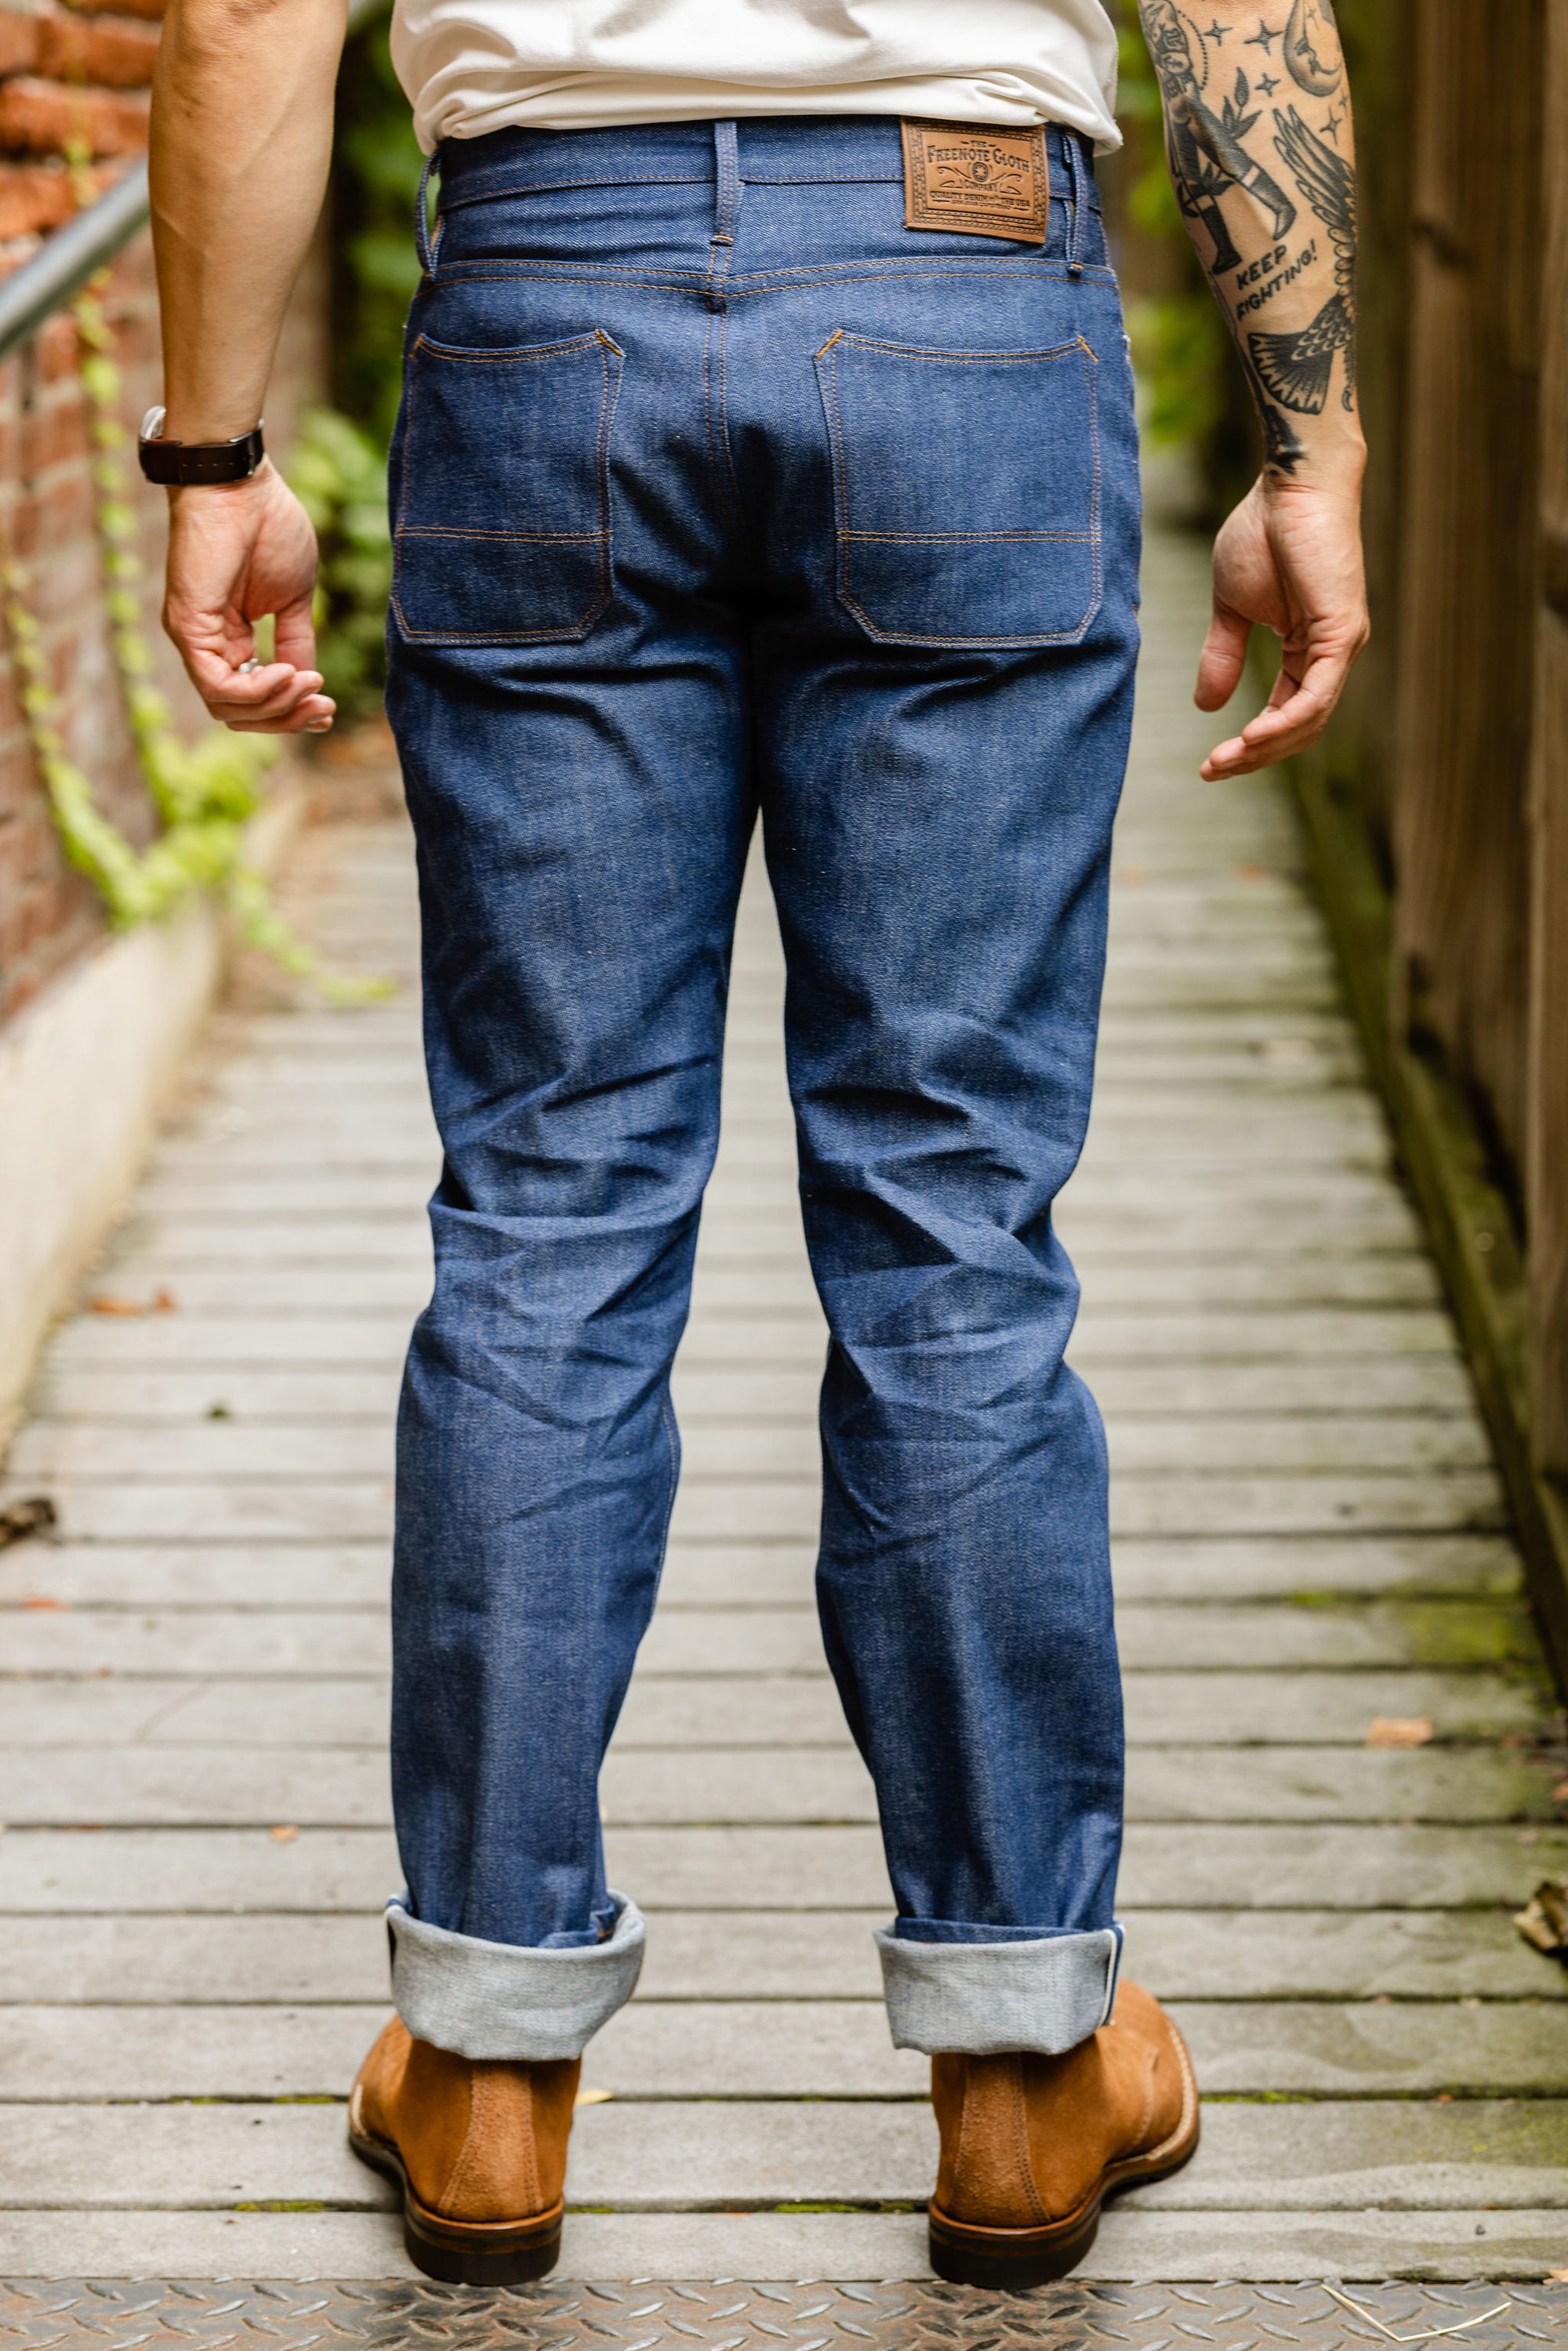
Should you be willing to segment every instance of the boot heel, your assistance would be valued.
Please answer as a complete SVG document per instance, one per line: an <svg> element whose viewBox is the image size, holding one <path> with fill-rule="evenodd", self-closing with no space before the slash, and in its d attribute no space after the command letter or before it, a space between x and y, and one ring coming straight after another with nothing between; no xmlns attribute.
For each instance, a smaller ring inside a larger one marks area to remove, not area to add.
<svg viewBox="0 0 1568 2351"><path fill-rule="evenodd" d="M460 2244L426 2235L420 2229L413 2214L405 2211L403 2235L408 2257L423 2274L443 2283L480 2286L507 2286L538 2281L555 2268L559 2254L561 2232L560 2224L543 2235L535 2234L509 2248Z"/></svg>
<svg viewBox="0 0 1568 2351"><path fill-rule="evenodd" d="M968 2231L956 2228L934 2211L929 2215L929 2257L936 2274L946 2282L994 2290L1023 2290L1061 2280L1086 2256L1096 2238L1100 2217L1098 2204L1071 2231L1052 2237L1038 2231Z"/></svg>

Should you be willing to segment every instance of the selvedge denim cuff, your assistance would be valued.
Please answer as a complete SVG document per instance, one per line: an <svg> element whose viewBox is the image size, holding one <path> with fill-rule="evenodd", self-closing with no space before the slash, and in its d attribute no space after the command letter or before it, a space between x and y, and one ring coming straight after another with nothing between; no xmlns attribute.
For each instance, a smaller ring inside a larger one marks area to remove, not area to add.
<svg viewBox="0 0 1568 2351"><path fill-rule="evenodd" d="M1119 1924L1106 1928L1019 1941L975 1943L918 1941L902 1938L890 1929L874 1930L894 2045L935 2053L995 2054L1021 2051L1061 2054L1092 2034L1112 2014L1123 1937Z"/></svg>
<svg viewBox="0 0 1568 2351"><path fill-rule="evenodd" d="M413 2036L472 2060L555 2060L579 2056L593 2034L630 1999L640 1973L645 1940L645 1921L632 1900L611 1890L617 1914L613 1932L604 1943L579 1948L544 1949L500 1944L444 1929L414 1917L394 1898L386 1911L392 1939L392 1995L398 2012Z"/></svg>

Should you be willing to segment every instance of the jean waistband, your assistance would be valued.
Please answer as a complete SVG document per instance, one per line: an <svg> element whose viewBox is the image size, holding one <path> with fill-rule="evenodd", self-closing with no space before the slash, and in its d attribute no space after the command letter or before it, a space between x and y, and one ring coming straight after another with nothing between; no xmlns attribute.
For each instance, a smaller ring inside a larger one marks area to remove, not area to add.
<svg viewBox="0 0 1568 2351"><path fill-rule="evenodd" d="M440 174L440 210L504 196L563 187L635 183L716 183L719 166L716 123L708 119L571 131L505 129L470 140L444 141L433 160ZM903 182L903 159L899 118L877 115L740 117L733 126L740 181L752 183ZM1077 149L1081 179L1095 209L1100 202L1093 183L1093 143L1080 131L1048 124L1045 137L1053 173L1070 174L1068 142Z"/></svg>

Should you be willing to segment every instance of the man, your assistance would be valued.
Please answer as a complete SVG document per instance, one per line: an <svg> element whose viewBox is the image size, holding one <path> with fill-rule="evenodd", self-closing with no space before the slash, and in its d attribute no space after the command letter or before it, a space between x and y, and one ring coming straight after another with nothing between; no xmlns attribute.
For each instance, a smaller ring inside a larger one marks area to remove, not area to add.
<svg viewBox="0 0 1568 2351"><path fill-rule="evenodd" d="M1184 2048L1155 2001L1116 1977L1122 1740L1099 1416L1062 1360L1078 1292L1050 1220L1089 1114L1111 832L1131 716L1139 528L1131 384L1091 162L1113 143L1114 36L1099 0L399 0L392 44L441 191L413 314L392 478L396 551L388 689L420 852L429 1079L444 1144L434 1298L413 1333L401 1407L392 1750L404 1893L389 1907L397 2010L354 2087L352 2144L402 2181L410 2252L434 2276L500 2283L554 2262L580 2052L634 1987L644 1925L602 1875L596 1778L653 1600L678 1460L667 1392L716 1127L727 954L747 839L759 808L789 969L788 1043L808 1242L829 1322L820 1604L830 1664L876 1786L898 1917L878 1938L894 2040L930 2053L941 2144L931 2254L950 2279L1020 2286L1062 2273L1089 2246L1107 2192L1175 2169L1197 2142L1197 2094ZM1353 331L1354 191L1343 59L1323 0L1143 0L1179 194L1259 398L1266 470L1220 535L1197 701L1218 710L1239 684L1250 624L1280 632L1284 664L1268 708L1209 756L1206 777L1242 776L1314 740L1364 638ZM289 732L330 725L310 632L311 531L254 437L279 322L326 182L342 0L172 0L154 98L153 183L168 411L144 462L173 488L167 624L211 710L235 726ZM252 620L277 613L276 659L254 666Z"/></svg>

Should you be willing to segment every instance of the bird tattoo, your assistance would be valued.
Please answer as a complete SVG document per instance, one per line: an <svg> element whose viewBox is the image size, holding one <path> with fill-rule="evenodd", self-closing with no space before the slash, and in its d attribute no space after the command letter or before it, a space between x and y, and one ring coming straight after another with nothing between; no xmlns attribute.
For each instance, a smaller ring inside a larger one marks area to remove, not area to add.
<svg viewBox="0 0 1568 2351"><path fill-rule="evenodd" d="M1343 351L1346 368L1342 397L1346 410L1354 406L1355 388L1354 273L1356 245L1355 179L1351 164L1309 128L1293 106L1277 115L1276 148L1325 229L1334 250L1335 291L1307 327L1295 331L1249 334L1249 346L1259 378L1273 399L1294 412L1320 415L1327 401L1336 353Z"/></svg>

